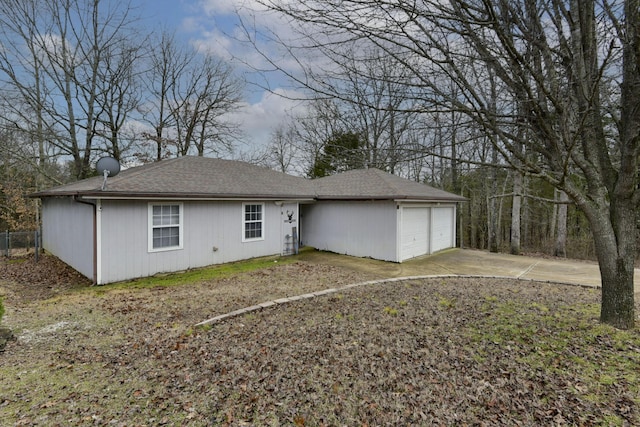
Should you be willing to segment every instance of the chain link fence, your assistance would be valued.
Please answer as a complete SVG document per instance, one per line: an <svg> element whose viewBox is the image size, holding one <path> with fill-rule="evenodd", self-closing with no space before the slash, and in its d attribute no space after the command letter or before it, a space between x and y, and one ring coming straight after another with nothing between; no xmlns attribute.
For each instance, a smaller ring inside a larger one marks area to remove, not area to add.
<svg viewBox="0 0 640 427"><path fill-rule="evenodd" d="M37 262L41 246L41 238L39 230L33 231L19 231L15 232L5 231L0 234L0 255L8 257L29 254L33 249Z"/></svg>

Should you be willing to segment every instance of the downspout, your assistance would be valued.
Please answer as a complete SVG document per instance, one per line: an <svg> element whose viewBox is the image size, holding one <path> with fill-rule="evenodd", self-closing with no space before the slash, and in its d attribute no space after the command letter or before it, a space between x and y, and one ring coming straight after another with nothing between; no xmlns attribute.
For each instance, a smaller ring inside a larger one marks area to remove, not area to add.
<svg viewBox="0 0 640 427"><path fill-rule="evenodd" d="M80 198L78 194L77 194L72 197L75 202L92 206L93 210L93 278L92 278L94 286L98 283L97 260L97 247L98 249L97 240L97 206L98 202L92 202L86 201Z"/></svg>
<svg viewBox="0 0 640 427"><path fill-rule="evenodd" d="M102 255L101 251L102 245L101 239L102 235L102 221L101 216L102 210L101 201L99 198L96 202L96 212L94 218L95 224L94 228L95 232L94 244L95 272L95 284L100 285L103 283L102 274Z"/></svg>
<svg viewBox="0 0 640 427"><path fill-rule="evenodd" d="M403 262L402 255L402 214L403 212L401 204L399 201L396 201L396 243L395 241L396 249L396 262L401 263Z"/></svg>

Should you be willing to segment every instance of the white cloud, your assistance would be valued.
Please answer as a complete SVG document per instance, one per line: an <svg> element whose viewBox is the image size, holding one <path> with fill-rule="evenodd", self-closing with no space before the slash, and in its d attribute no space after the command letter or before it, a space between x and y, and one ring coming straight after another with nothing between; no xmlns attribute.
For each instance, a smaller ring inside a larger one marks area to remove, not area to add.
<svg viewBox="0 0 640 427"><path fill-rule="evenodd" d="M209 16L232 14L238 12L251 10L252 11L263 11L267 9L257 1L253 0L203 0L199 3L202 9Z"/></svg>
<svg viewBox="0 0 640 427"><path fill-rule="evenodd" d="M299 114L304 96L303 92L285 88L289 82L284 73L274 70L279 67L289 73L299 72L299 64L282 50L281 46L269 39L277 29L277 36L283 40L293 40L295 35L291 26L281 17L271 12L254 0L200 0L193 3L195 13L182 19L182 26L189 29L190 43L200 51L214 55L230 62L249 82L249 95L245 104L240 109L225 118L240 124L247 145L243 151L249 151L261 148L268 144L273 130L290 117L293 111ZM250 37L257 42L260 51L246 39ZM263 54L278 64L276 68L264 58ZM272 91L264 91L263 87L268 87ZM241 27L243 22L247 28ZM254 30L263 32L257 34Z"/></svg>
<svg viewBox="0 0 640 427"><path fill-rule="evenodd" d="M296 39L296 35L291 24L280 15L268 10L258 2L254 0L201 0L198 4L200 8L200 14L184 20L191 29L197 28L196 34L191 37L191 43L201 51L210 53L229 60L233 59L236 65L254 69L268 69L272 67L255 47L270 58L277 58L285 56L277 52L282 47L271 39L277 34L277 38L284 41ZM285 63L283 58L282 68L293 67L294 72L298 68L298 64L290 60Z"/></svg>
<svg viewBox="0 0 640 427"><path fill-rule="evenodd" d="M261 99L258 102L245 104L241 109L229 115L229 119L242 124L242 130L250 147L255 148L263 147L269 143L271 134L278 126L282 124L294 113L298 114L305 108L303 101L295 100L302 98L303 94L299 92L281 89L277 89L273 93L269 92L264 92Z"/></svg>

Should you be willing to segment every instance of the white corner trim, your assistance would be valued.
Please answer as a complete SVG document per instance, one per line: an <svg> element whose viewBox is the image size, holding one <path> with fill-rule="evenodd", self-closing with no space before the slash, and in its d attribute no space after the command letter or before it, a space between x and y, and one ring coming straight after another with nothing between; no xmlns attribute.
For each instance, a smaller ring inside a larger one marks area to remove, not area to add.
<svg viewBox="0 0 640 427"><path fill-rule="evenodd" d="M102 282L102 223L102 209L101 200L97 198L96 203L96 214L95 212L96 218L95 217L96 225L96 233L95 237L96 241L96 248L95 246L96 254L95 266L96 270L96 284L101 286Z"/></svg>

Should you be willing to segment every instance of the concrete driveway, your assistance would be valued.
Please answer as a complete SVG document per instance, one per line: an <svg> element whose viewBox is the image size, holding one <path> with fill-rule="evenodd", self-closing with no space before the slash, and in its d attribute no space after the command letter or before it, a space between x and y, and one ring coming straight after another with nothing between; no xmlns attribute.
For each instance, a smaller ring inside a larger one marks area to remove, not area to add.
<svg viewBox="0 0 640 427"><path fill-rule="evenodd" d="M594 287L599 287L601 283L599 268L597 263L589 261L572 260L556 258L544 258L492 253L478 250L460 249L451 249L434 254L413 259L399 264L338 255L322 252L315 252L303 253L301 257L319 261L324 258L334 264L352 268L361 271L369 272L383 278L431 275L470 275L508 277L572 284ZM635 293L640 292L640 269L635 269Z"/></svg>

